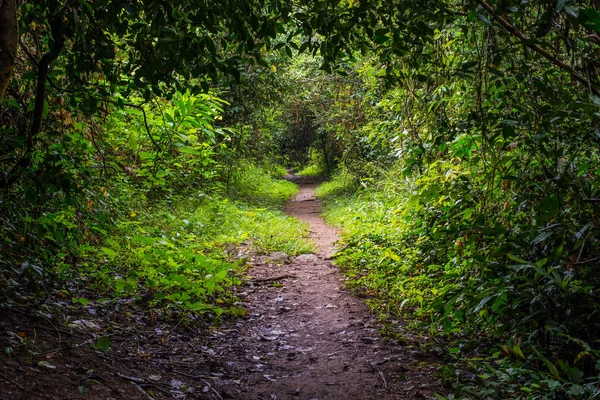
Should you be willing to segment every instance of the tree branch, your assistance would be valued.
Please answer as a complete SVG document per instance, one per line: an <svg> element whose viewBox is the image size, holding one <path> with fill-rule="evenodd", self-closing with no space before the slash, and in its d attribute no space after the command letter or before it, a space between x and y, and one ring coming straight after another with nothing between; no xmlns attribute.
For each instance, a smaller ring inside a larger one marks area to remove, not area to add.
<svg viewBox="0 0 600 400"><path fill-rule="evenodd" d="M151 134L151 133L147 119L147 115L143 107L144 106L134 104L132 103L122 103L123 105L134 108L138 109L142 112L146 131L149 138L158 151L161 152L162 150L161 146L157 143ZM110 101L114 104L120 104L114 101Z"/></svg>
<svg viewBox="0 0 600 400"><path fill-rule="evenodd" d="M7 88L10 82L14 68L17 54L19 33L18 28L16 0L12 0L4 1L0 0L0 103L2 102Z"/></svg>
<svg viewBox="0 0 600 400"><path fill-rule="evenodd" d="M52 34L52 43L49 51L43 55L38 65L38 70L36 94L31 128L27 138L25 151L18 163L13 166L7 176L0 183L0 189L4 189L9 187L16 182L20 172L31 164L31 154L38 136L41 131L46 94L46 85L51 64L57 59L64 46L64 38L61 30L62 22L62 13L60 9L58 12L50 17L49 21Z"/></svg>
<svg viewBox="0 0 600 400"><path fill-rule="evenodd" d="M43 55L39 63L37 83L35 103L33 114L32 124L28 141L28 147L32 147L37 137L41 130L41 126L45 102L46 86L51 63L57 59L64 46L64 39L60 30L61 21L59 17L53 16L51 23L51 27L53 39L51 50Z"/></svg>
<svg viewBox="0 0 600 400"><path fill-rule="evenodd" d="M497 21L499 24L513 35L520 39L524 44L563 70L569 73L572 77L574 79L583 84L591 90L593 94L600 95L600 90L581 74L575 70L573 66L565 63L537 44L532 42L532 40L528 38L515 26L502 16L496 13L491 5L483 0L477 0L477 3L487 11L493 19Z"/></svg>

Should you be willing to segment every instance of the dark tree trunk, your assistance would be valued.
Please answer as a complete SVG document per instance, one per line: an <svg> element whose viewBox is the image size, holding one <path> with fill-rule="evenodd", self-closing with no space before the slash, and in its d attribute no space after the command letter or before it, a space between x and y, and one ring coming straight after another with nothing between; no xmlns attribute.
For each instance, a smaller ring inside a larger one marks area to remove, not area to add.
<svg viewBox="0 0 600 400"><path fill-rule="evenodd" d="M18 47L18 30L17 17L16 0L0 0L0 103L2 102L7 87L10 81L14 67L16 55Z"/></svg>
<svg viewBox="0 0 600 400"><path fill-rule="evenodd" d="M60 12L48 18L52 34L52 38L49 51L43 55L38 64L37 88L36 89L35 102L30 131L27 138L25 151L21 158L11 169L6 177L0 181L0 189L8 188L16 182L21 172L28 168L31 163L31 155L38 137L41 131L44 106L46 94L46 85L51 64L57 59L64 46L64 38L61 29L62 15Z"/></svg>

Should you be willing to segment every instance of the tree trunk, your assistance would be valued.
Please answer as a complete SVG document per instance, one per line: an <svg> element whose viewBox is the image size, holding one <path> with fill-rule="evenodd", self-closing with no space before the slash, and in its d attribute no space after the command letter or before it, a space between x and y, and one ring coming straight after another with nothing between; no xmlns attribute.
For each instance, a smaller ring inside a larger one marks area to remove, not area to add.
<svg viewBox="0 0 600 400"><path fill-rule="evenodd" d="M61 23L64 18L60 12L49 17L49 23L52 34L52 41L50 41L50 50L42 56L38 64L38 71L35 101L30 132L27 138L25 151L20 160L12 167L6 178L0 181L0 189L8 188L16 182L21 171L29 167L31 163L31 157L37 138L41 131L46 92L46 85L51 64L57 59L64 46L64 40ZM0 8L2 1L0 0ZM13 2L16 0L8 0Z"/></svg>
<svg viewBox="0 0 600 400"><path fill-rule="evenodd" d="M0 103L2 102L7 87L10 81L14 67L18 46L18 32L17 13L16 0L0 0Z"/></svg>

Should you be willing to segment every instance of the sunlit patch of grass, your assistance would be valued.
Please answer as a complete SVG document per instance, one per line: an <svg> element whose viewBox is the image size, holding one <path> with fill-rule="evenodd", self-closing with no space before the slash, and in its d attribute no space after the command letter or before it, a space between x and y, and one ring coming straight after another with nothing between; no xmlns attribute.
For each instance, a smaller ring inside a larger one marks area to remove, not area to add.
<svg viewBox="0 0 600 400"><path fill-rule="evenodd" d="M141 207L142 202L130 202L131 211L116 222L116 231L98 247L81 246L82 265L75 270L66 262L57 268L64 279L81 285L82 291L103 292L114 298L132 298L149 295L153 303L163 308L178 307L216 319L223 313L238 314L242 311L235 306L235 297L228 288L239 283L238 271L244 262L230 259L227 250L236 245L250 244L255 251L263 253L282 251L292 255L311 252L314 246L308 241L308 225L286 215L280 210L286 200L299 191L295 184L273 178L265 171L248 164L243 173L247 180L237 180L234 184L235 195L230 198L215 194L209 195L199 192L184 196L174 196L167 200ZM78 293L76 299L81 305L88 301L85 294Z"/></svg>
<svg viewBox="0 0 600 400"><path fill-rule="evenodd" d="M323 210L323 214L328 223L348 228L347 224L354 215L350 212L354 205L358 204L357 200L357 196L361 187L348 176L343 173L338 173L329 181L323 183L316 188L316 196L322 200L324 204Z"/></svg>
<svg viewBox="0 0 600 400"><path fill-rule="evenodd" d="M276 251L283 251L291 255L311 252L313 249L311 244L307 241L308 233L308 226L296 219L288 216L276 209L268 208L262 208L238 202L223 201L218 212L219 218L213 221L210 230L214 233L214 237L219 243L238 244L247 241L251 241L257 250L264 253Z"/></svg>
<svg viewBox="0 0 600 400"><path fill-rule="evenodd" d="M285 170L281 168L269 168L269 170L258 168L248 163L244 163L233 172L231 181L228 188L228 193L231 198L245 202L253 205L265 207L277 207L281 208L285 202L293 196L298 193L298 186L288 181L274 177L281 172L285 173Z"/></svg>
<svg viewBox="0 0 600 400"><path fill-rule="evenodd" d="M321 177L326 175L326 171L324 166L316 164L311 164L303 169L297 173L297 175L305 177Z"/></svg>

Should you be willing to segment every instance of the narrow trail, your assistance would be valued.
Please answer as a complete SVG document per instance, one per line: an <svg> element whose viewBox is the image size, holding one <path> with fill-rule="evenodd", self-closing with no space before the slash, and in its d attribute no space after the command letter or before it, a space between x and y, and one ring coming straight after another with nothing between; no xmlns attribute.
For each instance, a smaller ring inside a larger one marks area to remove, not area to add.
<svg viewBox="0 0 600 400"><path fill-rule="evenodd" d="M321 262L330 257L333 251L335 242L339 239L339 231L335 228L327 224L320 215L320 204L315 195L315 190L318 185L317 183L305 183L300 186L300 191L293 200L286 205L285 212L309 224L310 228L311 238L314 241L317 248L317 254Z"/></svg>
<svg viewBox="0 0 600 400"><path fill-rule="evenodd" d="M222 360L227 360L227 370L219 384L224 398L247 399L304 399L308 400L345 399L409 399L430 398L439 386L432 374L435 368L421 351L405 347L401 343L385 340L379 333L376 319L361 300L344 290L342 277L328 259L338 238L338 231L325 223L319 214L320 204L314 194L316 183L301 183L301 191L287 206L285 211L310 225L311 236L318 250L316 254L301 255L290 260L278 253L252 259L253 268L248 272L252 283L244 294L247 319L222 332L214 345L215 349L225 349L219 355Z"/></svg>

